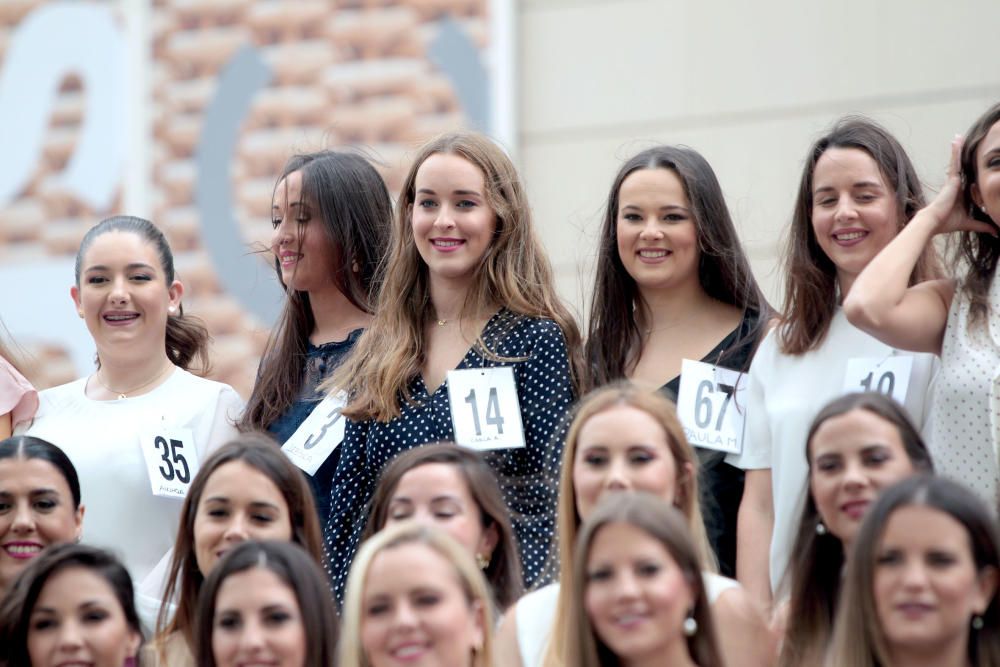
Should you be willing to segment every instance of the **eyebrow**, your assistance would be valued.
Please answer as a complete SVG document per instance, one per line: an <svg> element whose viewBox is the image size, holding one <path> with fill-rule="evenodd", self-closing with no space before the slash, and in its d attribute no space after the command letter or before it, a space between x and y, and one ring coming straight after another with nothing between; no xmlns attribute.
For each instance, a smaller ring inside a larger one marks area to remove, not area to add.
<svg viewBox="0 0 1000 667"><path fill-rule="evenodd" d="M53 488L47 488L43 487L41 488L32 489L28 492L30 496L31 495L42 495L51 494L58 495L58 491ZM4 489L0 489L0 496L9 496L14 494L9 491Z"/></svg>
<svg viewBox="0 0 1000 667"><path fill-rule="evenodd" d="M870 181L859 181L852 184L851 188L869 188L873 187L880 188L884 187L881 183ZM835 188L831 186L823 186L814 190L814 194L835 190Z"/></svg>
<svg viewBox="0 0 1000 667"><path fill-rule="evenodd" d="M126 270L143 269L155 270L154 266L141 262L133 262L125 266ZM89 267L85 270L86 272L97 271L106 271L111 269L104 265L94 265Z"/></svg>
<svg viewBox="0 0 1000 667"><path fill-rule="evenodd" d="M265 507L272 508L276 510L280 509L278 505L267 501L254 501L249 503L249 506L254 507ZM205 502L214 502L231 503L230 498L221 496L213 496L205 499Z"/></svg>
<svg viewBox="0 0 1000 667"><path fill-rule="evenodd" d="M668 204L660 207L659 206L659 210L666 210L675 209L685 211L690 210L686 207L675 204ZM641 210L642 207L635 204L625 204L622 208L622 210L632 208Z"/></svg>
<svg viewBox="0 0 1000 667"><path fill-rule="evenodd" d="M458 195L467 196L471 195L479 197L485 196L481 192L474 190L469 190L460 189L452 191L452 195ZM437 193L433 190L428 188L422 188L417 190L417 194L418 193L430 194L433 195Z"/></svg>
<svg viewBox="0 0 1000 667"><path fill-rule="evenodd" d="M308 205L308 203L304 201L294 201L286 205L290 208L298 206L303 207ZM278 209L282 208L278 204L274 203L272 206L272 210Z"/></svg>

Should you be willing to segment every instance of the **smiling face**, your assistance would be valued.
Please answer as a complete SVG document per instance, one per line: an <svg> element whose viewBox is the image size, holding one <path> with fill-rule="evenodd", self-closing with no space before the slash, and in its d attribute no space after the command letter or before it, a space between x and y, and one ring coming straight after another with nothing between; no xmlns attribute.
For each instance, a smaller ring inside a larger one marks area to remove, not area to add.
<svg viewBox="0 0 1000 667"><path fill-rule="evenodd" d="M121 667L127 658L135 656L141 639L139 634L128 625L122 607L108 582L99 575L83 567L69 567L53 574L43 587L31 613L27 639L27 646L32 667L59 667L71 665L87 665L91 667Z"/></svg>
<svg viewBox="0 0 1000 667"><path fill-rule="evenodd" d="M428 463L412 469L402 476L390 500L386 525L413 519L425 525L432 525L442 529L454 538L473 556L480 554L489 558L492 554L498 540L498 535L495 526L484 529L479 505L473 497L464 478L455 466L445 463Z"/></svg>
<svg viewBox="0 0 1000 667"><path fill-rule="evenodd" d="M645 491L673 503L678 473L676 461L670 448L664 428L650 415L644 411L628 405L616 405L589 418L580 429L573 461L573 484L577 511L582 520L586 519L603 494L607 492L630 490Z"/></svg>
<svg viewBox="0 0 1000 667"><path fill-rule="evenodd" d="M895 237L900 227L899 213L893 190L887 183L874 159L865 151L854 148L829 148L821 156L815 166L812 182L812 226L818 245L835 266L841 291L845 292L873 257Z"/></svg>
<svg viewBox="0 0 1000 667"><path fill-rule="evenodd" d="M72 542L80 536L83 508L74 509L71 491L65 479L55 466L43 459L26 459L8 458L0 460L0 590L6 589L14 579L41 550L49 545Z"/></svg>
<svg viewBox="0 0 1000 667"><path fill-rule="evenodd" d="M211 643L216 664L220 667L247 667L251 665L268 665L274 667L306 667L306 643L305 628L297 598L293 590L272 571L265 568L256 567L229 575L219 588L216 600Z"/></svg>
<svg viewBox="0 0 1000 667"><path fill-rule="evenodd" d="M622 664L641 664L653 656L672 655L670 647L684 641L682 623L694 605L693 592L682 570L661 542L634 526L622 523L611 523L598 530L589 549L586 566L587 580L584 596L584 606L597 635L619 658Z"/></svg>
<svg viewBox="0 0 1000 667"><path fill-rule="evenodd" d="M206 482L197 506L193 529L195 558L200 572L206 576L225 552L247 540L266 540L289 541L293 538L290 515L286 500L274 482L259 470L242 461L237 460L220 465Z"/></svg>
<svg viewBox="0 0 1000 667"><path fill-rule="evenodd" d="M496 214L487 202L484 175L479 168L464 158L454 154L436 153L427 158L418 169L414 182L415 200L410 209L410 218L415 244L421 257L428 267L432 280L467 282L475 275L492 241L496 226Z"/></svg>
<svg viewBox="0 0 1000 667"><path fill-rule="evenodd" d="M110 356L127 354L131 357L146 357L165 354L166 325L169 308L178 308L183 291L181 283L175 280L168 284L155 247L134 232L110 231L96 237L81 259L80 284L71 288L71 295L93 338L100 357L106 359Z"/></svg>
<svg viewBox="0 0 1000 667"><path fill-rule="evenodd" d="M913 474L913 466L902 442L898 429L889 421L868 410L854 409L824 421L816 431L809 444L809 455L811 459L810 490L818 511L826 527L848 547L853 541L865 512L883 489Z"/></svg>
<svg viewBox="0 0 1000 667"><path fill-rule="evenodd" d="M371 667L394 667L404 665L418 667L466 667L471 664L473 652L482 647L484 639L483 612L478 602L470 603L464 591L455 567L431 547L418 543L407 543L383 550L373 558L366 577L362 602L361 645Z"/></svg>
<svg viewBox="0 0 1000 667"><path fill-rule="evenodd" d="M698 280L699 251L696 225L683 184L674 171L660 168L636 170L624 179L619 190L619 202L616 227L618 253L624 267L641 289L666 289Z"/></svg>
<svg viewBox="0 0 1000 667"><path fill-rule="evenodd" d="M973 199L976 206L985 207L986 213L995 223L1000 224L1000 122L996 122L991 128L978 147L976 153L976 180L971 189Z"/></svg>
<svg viewBox="0 0 1000 667"><path fill-rule="evenodd" d="M872 591L880 624L891 653L903 650L910 652L935 651L952 643L956 646L966 647L971 617L984 612L996 591L996 572L990 569L981 573L977 572L968 534L963 525L946 513L927 506L911 505L899 508L889 516L878 544Z"/></svg>
<svg viewBox="0 0 1000 667"><path fill-rule="evenodd" d="M306 292L337 287L334 278L339 261L337 252L328 239L318 207L313 198L304 196L302 188L303 179L301 170L291 173L277 185L272 206L272 223L274 230L271 242L271 250L278 262L282 280L289 288Z"/></svg>

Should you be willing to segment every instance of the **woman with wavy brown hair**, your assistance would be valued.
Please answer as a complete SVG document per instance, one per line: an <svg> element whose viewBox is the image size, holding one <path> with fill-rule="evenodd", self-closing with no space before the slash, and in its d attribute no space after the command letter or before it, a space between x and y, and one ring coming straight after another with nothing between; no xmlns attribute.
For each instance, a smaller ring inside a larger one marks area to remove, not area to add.
<svg viewBox="0 0 1000 667"><path fill-rule="evenodd" d="M794 518L799 514L809 471L801 450L810 422L823 404L848 390L880 389L892 392L916 424L923 425L930 409L927 394L936 363L932 355L902 353L849 324L840 305L864 267L906 226L923 204L922 189L914 168L901 145L886 129L864 116L842 118L809 148L801 177L784 259L785 302L781 321L760 344L750 370L747 417L743 451L733 462L748 472L738 518L737 576L762 604L770 604L773 590L782 581L790 554ZM906 274L906 281L913 284L938 276L935 253L930 247Z"/></svg>
<svg viewBox="0 0 1000 667"><path fill-rule="evenodd" d="M374 490L377 472L397 453L431 442L449 440L487 450L486 459L495 470L513 516L527 583L539 577L554 527L549 482L559 460L561 419L577 393L580 339L575 322L556 294L550 266L534 228L524 188L510 158L491 139L475 133L456 133L434 138L418 151L399 197L388 257L373 320L350 355L326 385L333 391L346 393L343 415L349 418L331 493L332 505L326 536L333 576L340 591L366 518L364 509ZM456 429L455 415L463 416L463 429ZM459 395L451 390L455 382L464 387ZM502 436L504 449L491 444Z"/></svg>

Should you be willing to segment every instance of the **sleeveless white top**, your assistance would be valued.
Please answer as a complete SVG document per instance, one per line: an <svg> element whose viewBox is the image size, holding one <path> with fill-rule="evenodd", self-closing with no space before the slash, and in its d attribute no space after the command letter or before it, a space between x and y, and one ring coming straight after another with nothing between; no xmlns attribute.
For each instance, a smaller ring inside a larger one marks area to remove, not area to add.
<svg viewBox="0 0 1000 667"><path fill-rule="evenodd" d="M557 582L529 593L522 597L509 613L515 614L518 646L523 667L538 667L542 664L544 653L553 624L558 601L560 587ZM713 573L703 572L702 577L709 603L713 605L722 593L733 588L740 588L737 581Z"/></svg>
<svg viewBox="0 0 1000 667"><path fill-rule="evenodd" d="M991 508L997 508L1000 477L998 473L997 450L1000 439L1000 318L1000 281L995 270L988 297L988 314L973 322L971 315L971 304L963 291L957 287L950 309L942 347L941 366L936 383L932 412L932 430L929 444L937 472L964 484L987 502Z"/></svg>

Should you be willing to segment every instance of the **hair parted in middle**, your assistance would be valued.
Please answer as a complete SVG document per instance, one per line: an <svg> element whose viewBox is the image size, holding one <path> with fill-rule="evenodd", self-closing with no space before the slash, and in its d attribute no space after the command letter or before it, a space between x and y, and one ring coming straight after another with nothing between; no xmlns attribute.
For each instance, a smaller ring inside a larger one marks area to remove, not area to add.
<svg viewBox="0 0 1000 667"><path fill-rule="evenodd" d="M486 202L496 215L496 230L467 295L462 314L478 314L494 307L503 307L520 316L551 318L563 332L575 385L582 377L581 339L575 320L556 293L551 266L532 222L527 196L513 163L501 148L488 137L470 131L440 135L423 146L416 155L397 200L389 250L380 275L380 287L372 324L359 339L353 351L323 388L346 390L351 399L342 414L352 419L388 421L400 415L400 400L409 401L408 383L419 374L425 355L425 326L433 317L430 299L428 270L417 249L411 226L411 209L416 199L415 180L421 165L434 154L456 155L476 166L484 174ZM498 358L481 338L476 344L487 358Z"/></svg>
<svg viewBox="0 0 1000 667"><path fill-rule="evenodd" d="M405 545L418 544L428 547L451 564L470 608L482 615L483 639L481 650L476 651L470 667L493 667L493 629L495 625L492 596L485 578L472 559L456 541L439 528L420 524L415 521L407 521L387 528L376 534L361 545L351 566L342 613L341 640L338 667L370 667L370 663L361 645L361 628L363 620L364 590L369 571L376 557L385 551Z"/></svg>
<svg viewBox="0 0 1000 667"><path fill-rule="evenodd" d="M811 492L807 492L795 539L785 583L789 591L788 622L780 658L781 667L795 667L818 660L826 649L833 627L835 611L841 588L841 576L846 558L842 540L828 531L820 536L815 529L821 517ZM902 407L885 395L874 392L846 394L830 401L817 413L807 432L805 454L811 476L813 467L812 441L815 434L826 421L855 410L865 410L888 422L896 429L915 473L932 474L934 470L930 452L920 435Z"/></svg>
<svg viewBox="0 0 1000 667"><path fill-rule="evenodd" d="M754 277L714 171L702 155L689 147L661 145L640 152L622 165L611 187L604 213L585 353L589 387L600 386L627 376L642 353L642 337L638 320L647 308L637 285L624 266L618 251L617 228L622 183L634 172L646 169L665 169L673 172L681 183L688 200L697 236L699 284L710 297L758 316L756 323L744 337L756 341L762 338L772 311ZM738 340L728 348L735 352L742 347ZM724 356L715 363L725 363Z"/></svg>
<svg viewBox="0 0 1000 667"><path fill-rule="evenodd" d="M567 637L565 665L577 667L604 667L624 664L596 634L585 606L584 600L587 584L587 563L592 545L598 533L608 525L620 523L635 527L660 543L675 561L692 593L694 603L691 614L697 624L697 633L685 639L690 657L699 667L724 667L711 612L711 607L702 577L702 564L688 530L687 520L675 507L652 495L644 492L624 491L603 497L582 526L575 543L572 567L574 574L571 585L563 584L571 589L570 608L561 615L564 626L562 632ZM682 628L673 628L679 635Z"/></svg>
<svg viewBox="0 0 1000 667"><path fill-rule="evenodd" d="M162 653L171 634L178 633L193 647L195 630L194 623L198 596L207 575L200 571L195 555L196 551L194 526L202 496L209 479L223 465L233 462L241 462L253 468L271 480L282 495L288 507L292 533L291 541L301 545L317 564L323 564L323 549L322 534L312 493L301 471L292 464L272 438L263 433L251 432L242 435L219 448L206 458L192 482L184 501L162 600L172 600L177 597L176 607L171 618L171 605L163 603L157 620L156 649Z"/></svg>
<svg viewBox="0 0 1000 667"><path fill-rule="evenodd" d="M505 609L516 602L523 592L522 572L516 535L511 525L509 508L504 500L495 472L479 453L450 442L440 442L426 445L405 451L388 463L381 472L372 498L362 541L366 540L386 526L389 516L390 504L404 474L427 464L445 464L454 468L466 484L469 494L477 503L483 529L494 526L498 535L497 545L488 565L483 572L493 591L498 608Z"/></svg>
<svg viewBox="0 0 1000 667"><path fill-rule="evenodd" d="M558 567L558 573L553 573L553 579L566 583L573 581L573 548L583 518L578 514L573 471L580 434L589 419L598 414L617 407L626 406L641 410L654 419L663 429L675 463L676 472L674 504L688 522L688 528L705 569L713 572L717 570L717 563L706 533L699 503L698 458L687 439L673 403L657 391L642 388L628 381L619 381L592 391L581 399L575 409L567 434L562 459L556 513L557 543L550 552L549 567ZM544 666L555 667L565 664L567 637L560 631L563 626L562 616L570 604L571 586L561 586L553 627L545 652Z"/></svg>
<svg viewBox="0 0 1000 667"><path fill-rule="evenodd" d="M825 337L842 296L839 292L836 267L819 245L812 225L813 209L813 179L817 162L829 148L844 148L862 150L873 159L895 198L899 230L925 205L923 190L915 169L904 149L891 133L873 120L862 116L845 116L809 148L801 177L783 261L785 295L782 320L777 333L782 353L799 356L818 347ZM914 268L909 281L910 285L943 276L933 244L928 244Z"/></svg>

